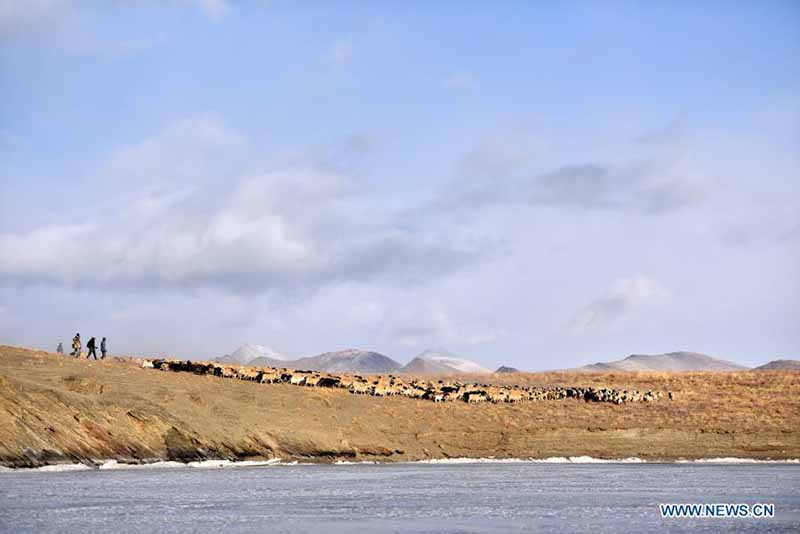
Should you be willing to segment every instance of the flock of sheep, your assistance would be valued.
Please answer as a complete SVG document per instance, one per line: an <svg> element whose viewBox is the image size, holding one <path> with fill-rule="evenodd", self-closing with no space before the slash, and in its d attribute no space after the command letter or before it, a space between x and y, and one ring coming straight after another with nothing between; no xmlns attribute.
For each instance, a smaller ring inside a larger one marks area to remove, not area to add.
<svg viewBox="0 0 800 534"><path fill-rule="evenodd" d="M662 392L586 387L546 387L465 383L455 380L441 380L435 381L394 375L361 376L356 374L338 375L323 372L273 368L267 367L262 368L226 365L213 362L196 362L165 359L143 360L143 367L166 371L185 372L266 383L284 383L298 386L336 388L346 389L353 394L377 396L391 396L398 395L437 402L460 401L471 403L493 402L491 403L552 400L573 398L588 401L622 404L628 402L651 402L662 398ZM667 396L672 400L673 396L670 391Z"/></svg>

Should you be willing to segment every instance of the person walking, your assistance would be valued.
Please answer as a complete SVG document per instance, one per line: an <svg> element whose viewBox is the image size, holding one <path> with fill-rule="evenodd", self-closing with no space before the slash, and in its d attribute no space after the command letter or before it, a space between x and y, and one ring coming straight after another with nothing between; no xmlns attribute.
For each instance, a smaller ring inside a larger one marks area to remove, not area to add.
<svg viewBox="0 0 800 534"><path fill-rule="evenodd" d="M70 354L78 359L81 355L81 345L80 334L76 333L75 338L74 336L72 344L73 352Z"/></svg>
<svg viewBox="0 0 800 534"><path fill-rule="evenodd" d="M101 359L105 359L107 352L106 337L103 337L101 341L100 347L101 353Z"/></svg>
<svg viewBox="0 0 800 534"><path fill-rule="evenodd" d="M87 350L88 348L87 359L88 359L93 356L96 361L97 359L96 351L95 338L91 337L87 343Z"/></svg>
<svg viewBox="0 0 800 534"><path fill-rule="evenodd" d="M63 343L61 342L59 342L57 346L56 352L61 355L63 355L64 352L63 347Z"/></svg>

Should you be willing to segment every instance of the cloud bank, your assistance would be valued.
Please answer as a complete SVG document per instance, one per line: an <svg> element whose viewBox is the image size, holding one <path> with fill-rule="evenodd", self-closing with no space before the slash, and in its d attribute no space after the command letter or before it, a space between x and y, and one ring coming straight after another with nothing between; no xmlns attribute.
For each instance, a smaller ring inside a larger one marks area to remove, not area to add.
<svg viewBox="0 0 800 534"><path fill-rule="evenodd" d="M394 213L374 208L373 199L365 195L356 177L312 163L297 162L280 169L239 171L253 162L237 160L247 143L245 136L216 119L198 117L173 123L156 135L116 152L96 184L127 184L106 202L124 202L128 206L118 211L113 209L76 224L53 224L23 233L0 233L0 284L50 284L150 289L177 287L188 289L215 287L238 292L254 292L315 290L331 283L346 281L362 282L389 277L396 283L411 283L451 273L476 257L476 251L454 244L435 232L402 223Z"/></svg>
<svg viewBox="0 0 800 534"><path fill-rule="evenodd" d="M581 309L571 321L570 328L573 333L580 334L595 330L603 330L614 326L640 312L648 306L669 297L669 292L655 281L645 276L618 279L605 293Z"/></svg>

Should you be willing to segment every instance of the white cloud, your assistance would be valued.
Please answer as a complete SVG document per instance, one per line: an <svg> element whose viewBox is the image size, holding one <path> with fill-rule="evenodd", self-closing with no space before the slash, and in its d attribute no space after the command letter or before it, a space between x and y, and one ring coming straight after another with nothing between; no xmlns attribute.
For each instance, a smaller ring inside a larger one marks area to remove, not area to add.
<svg viewBox="0 0 800 534"><path fill-rule="evenodd" d="M178 121L152 137L115 152L101 180L103 188L114 188L114 202L129 207L75 224L55 224L24 233L0 233L0 282L12 285L35 282L69 286L88 285L118 288L184 287L189 288L221 287L233 292L313 290L336 281L370 281L391 274L395 284L429 279L459 268L473 253L455 247L434 235L402 224L392 213L375 209L352 176L310 164L297 163L285 168L252 171L245 137L220 121L202 117Z"/></svg>
<svg viewBox="0 0 800 534"><path fill-rule="evenodd" d="M581 162L565 162L550 150L545 135L536 136L524 129L518 128L481 139L459 162L456 169L457 178L446 189L435 207L446 207L454 210L509 205L536 207L543 206L573 210L607 210L640 212L651 215L660 215L682 209L702 199L712 180L677 135L659 134L658 142L636 142L634 149Z"/></svg>
<svg viewBox="0 0 800 534"><path fill-rule="evenodd" d="M492 330L483 325L471 320L461 320L454 318L452 313L443 303L435 301L417 302L412 302L408 306L389 309L384 318L384 329L386 334L404 346L418 349L446 344L451 345L480 345L492 342L503 336L505 332Z"/></svg>
<svg viewBox="0 0 800 534"><path fill-rule="evenodd" d="M230 156L237 157L242 155L235 150L246 145L246 138L240 133L230 128L217 118L202 116L180 120L170 125L157 134L119 150L111 156L107 171L108 180L120 183L164 186L172 183L185 182L197 183L212 178L222 171L222 166Z"/></svg>
<svg viewBox="0 0 800 534"><path fill-rule="evenodd" d="M655 281L642 275L634 277L619 279L601 296L593 301L578 312L569 325L572 332L580 334L595 330L604 330L630 318L649 305L670 296L668 292Z"/></svg>
<svg viewBox="0 0 800 534"><path fill-rule="evenodd" d="M529 132L523 128L513 128L506 131L485 136L472 148L466 153L459 163L457 170L459 176L471 179L486 179L509 178L528 166L530 162L540 156L542 151L541 141L537 139Z"/></svg>

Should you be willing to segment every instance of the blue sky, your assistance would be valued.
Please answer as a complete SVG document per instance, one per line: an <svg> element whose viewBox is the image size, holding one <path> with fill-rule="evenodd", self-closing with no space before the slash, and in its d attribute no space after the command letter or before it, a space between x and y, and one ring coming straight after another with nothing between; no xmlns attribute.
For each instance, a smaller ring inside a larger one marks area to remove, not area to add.
<svg viewBox="0 0 800 534"><path fill-rule="evenodd" d="M634 353L692 349L753 364L779 357L798 357L800 297L800 65L800 10L796 2L508 2L401 2L117 1L38 0L0 3L0 341L48 348L78 330L111 337L118 352L207 356L227 352L246 342L265 344L297 356L352 346L374 349L404 361L428 346L443 347L490 365L508 364L530 369L570 366Z"/></svg>

